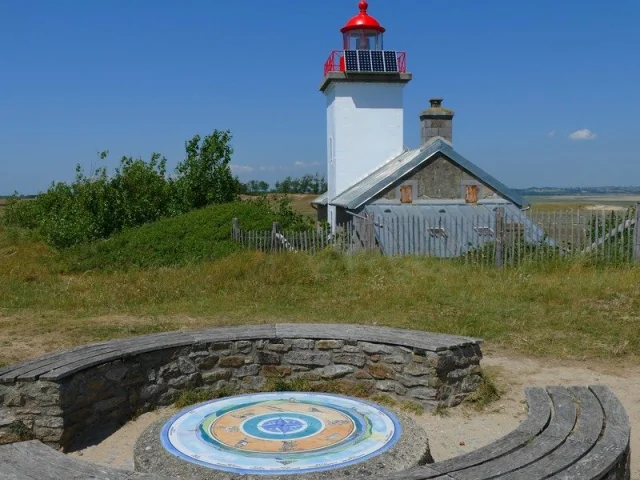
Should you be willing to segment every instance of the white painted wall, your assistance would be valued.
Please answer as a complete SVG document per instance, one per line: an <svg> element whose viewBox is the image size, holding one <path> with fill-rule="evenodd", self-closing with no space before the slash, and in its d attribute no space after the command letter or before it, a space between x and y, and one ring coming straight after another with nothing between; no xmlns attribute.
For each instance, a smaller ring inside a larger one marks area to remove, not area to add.
<svg viewBox="0 0 640 480"><path fill-rule="evenodd" d="M324 91L327 98L327 128L328 198L332 199L382 164L401 153L404 145L403 116L403 83L334 82ZM332 209L328 213L331 218ZM329 222L333 224L330 217Z"/></svg>

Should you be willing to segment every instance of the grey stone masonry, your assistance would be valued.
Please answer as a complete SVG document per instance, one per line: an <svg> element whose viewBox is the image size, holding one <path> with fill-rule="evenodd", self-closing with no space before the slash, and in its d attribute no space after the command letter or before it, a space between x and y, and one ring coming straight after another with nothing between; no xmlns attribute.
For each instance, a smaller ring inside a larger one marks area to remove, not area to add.
<svg viewBox="0 0 640 480"><path fill-rule="evenodd" d="M292 324L251 326L151 335L79 347L4 368L0 373L0 443L12 442L16 431L66 450L89 439L96 431L105 436L117 429L137 413L173 403L183 391L205 388L238 392L256 391L264 388L268 379L291 379L300 377L311 383L338 381L358 382L369 389L420 403L429 409L442 405L455 406L480 385L481 341L477 339L397 329L351 325L316 325Z"/></svg>
<svg viewBox="0 0 640 480"><path fill-rule="evenodd" d="M421 144L425 144L430 140L438 136L443 138L452 143L452 123L455 112L449 109L442 107L442 103L443 99L439 98L434 98L430 100L431 107L420 114L421 130Z"/></svg>

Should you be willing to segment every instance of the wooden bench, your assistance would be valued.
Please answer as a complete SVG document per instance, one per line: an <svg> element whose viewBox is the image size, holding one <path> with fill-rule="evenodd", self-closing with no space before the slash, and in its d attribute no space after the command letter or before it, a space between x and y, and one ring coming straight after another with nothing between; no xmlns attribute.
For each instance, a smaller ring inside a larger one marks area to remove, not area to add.
<svg viewBox="0 0 640 480"><path fill-rule="evenodd" d="M533 480L551 478L555 479L596 480L630 480L630 426L628 417L623 407L610 389L604 386L585 387L569 387L527 388L526 393L529 410L527 419L511 433L484 447L466 454L379 480L401 479L412 480L480 480L497 478Z"/></svg>
<svg viewBox="0 0 640 480"><path fill-rule="evenodd" d="M568 387L528 388L525 392L529 409L528 417L520 426L510 433L485 447L454 458L401 472L377 480L456 480L513 479L535 480L548 478L560 480L630 480L630 423L624 408L612 392L605 386L585 387ZM114 480L162 480L160 476L122 471L94 465L65 455L35 441L0 446L0 480L38 480L79 479Z"/></svg>

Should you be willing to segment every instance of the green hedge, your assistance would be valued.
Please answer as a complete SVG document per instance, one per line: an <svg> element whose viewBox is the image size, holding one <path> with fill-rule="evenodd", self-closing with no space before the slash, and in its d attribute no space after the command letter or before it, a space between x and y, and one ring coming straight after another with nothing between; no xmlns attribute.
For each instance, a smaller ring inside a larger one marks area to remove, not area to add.
<svg viewBox="0 0 640 480"><path fill-rule="evenodd" d="M274 207L264 200L260 199L256 201L236 202L216 205L178 216L159 220L153 223L123 231L107 239L79 245L61 252L65 268L70 271L82 271L95 269L116 270L135 268L161 267L193 264L226 256L240 250L240 246L231 239L232 218L239 218L243 229L252 230L270 230L274 221L280 222L283 228L307 228L310 224L290 209L289 204L285 201Z"/></svg>

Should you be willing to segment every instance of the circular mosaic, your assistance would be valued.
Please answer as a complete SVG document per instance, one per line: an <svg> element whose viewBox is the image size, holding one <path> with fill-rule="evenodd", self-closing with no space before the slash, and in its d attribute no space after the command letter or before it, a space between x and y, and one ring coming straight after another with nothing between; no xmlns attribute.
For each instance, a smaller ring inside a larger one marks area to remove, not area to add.
<svg viewBox="0 0 640 480"><path fill-rule="evenodd" d="M381 407L361 400L331 394L278 392L236 396L209 402L184 410L170 419L164 426L161 433L162 444L167 451L182 459L205 467L243 474L278 474L314 472L344 467L364 461L387 450L397 442L402 429L396 417Z"/></svg>

